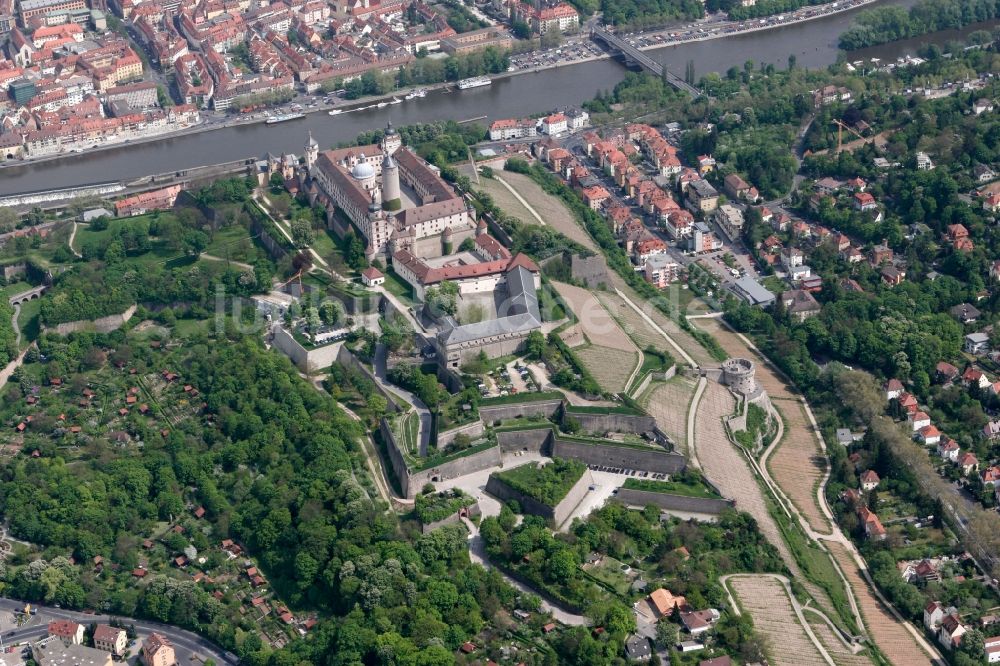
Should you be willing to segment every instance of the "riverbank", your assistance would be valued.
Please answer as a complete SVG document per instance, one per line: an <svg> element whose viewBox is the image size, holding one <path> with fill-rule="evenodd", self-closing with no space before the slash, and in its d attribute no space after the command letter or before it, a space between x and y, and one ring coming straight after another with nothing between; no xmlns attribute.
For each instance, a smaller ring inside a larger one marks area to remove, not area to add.
<svg viewBox="0 0 1000 666"><path fill-rule="evenodd" d="M690 43L701 42L785 27L827 17L884 1L880 0L857 0L853 2L837 2L803 8L789 14L786 20L751 26L748 20L741 29L738 22L715 22L703 20L669 28L632 35L631 40L653 39L664 34L684 35L701 29L706 32L639 46L641 50L658 50ZM145 144L167 142L174 139L228 129L259 125L266 121L266 114L248 116L237 116L221 119L213 118L196 126L175 131L87 149L79 153L68 152L0 163L0 171L90 155ZM412 90L423 88L429 93L446 94L459 91L453 82L442 82L393 91L389 94L334 104L319 103L315 108L305 107L300 111L306 116L329 112L334 109L343 109L344 115L364 110L403 96ZM605 54L562 60L491 75L492 79L497 82L527 74L535 74L609 59L611 55ZM555 49L544 52L535 52L541 57L553 54ZM412 100L404 100L403 105L419 102L425 97Z"/></svg>

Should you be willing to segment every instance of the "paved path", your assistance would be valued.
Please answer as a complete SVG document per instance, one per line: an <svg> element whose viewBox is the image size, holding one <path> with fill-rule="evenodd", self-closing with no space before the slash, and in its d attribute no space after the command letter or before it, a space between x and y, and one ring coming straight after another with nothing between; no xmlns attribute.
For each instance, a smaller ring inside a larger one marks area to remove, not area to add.
<svg viewBox="0 0 1000 666"><path fill-rule="evenodd" d="M200 258L212 261L225 262L244 269L247 270L254 269L251 265L246 263L220 257L206 253L201 253Z"/></svg>
<svg viewBox="0 0 1000 666"><path fill-rule="evenodd" d="M236 665L239 660L234 654L225 651L204 638L192 632L169 625L124 617L117 617L121 622L134 625L140 637L156 632L166 636L175 648L178 664L186 664L211 658L218 664ZM9 644L33 641L46 635L48 621L59 619L75 621L86 626L92 623L108 623L113 617L105 615L88 614L31 604L33 608L38 608L38 613L27 625L6 634L3 639ZM25 607L23 602L7 598L0 598L0 612L12 613Z"/></svg>
<svg viewBox="0 0 1000 666"><path fill-rule="evenodd" d="M78 224L75 220L72 225L71 233L68 241L68 245L70 248L72 253L79 259L82 255L75 249L74 244L75 236L77 232Z"/></svg>
<svg viewBox="0 0 1000 666"><path fill-rule="evenodd" d="M527 201L508 183L502 178L494 173L494 179L503 185L528 211L537 221L541 225L546 226L545 222L535 208Z"/></svg>
<svg viewBox="0 0 1000 666"><path fill-rule="evenodd" d="M487 556L484 543L477 526L466 518L462 519L470 533L469 543L470 547L470 560L488 569L494 569ZM552 614L553 618L566 625L575 626L586 626L590 623L586 617L571 612L542 598L541 605L542 610ZM520 581L510 576L501 569L496 569L511 586L523 593L541 597L538 592Z"/></svg>
<svg viewBox="0 0 1000 666"><path fill-rule="evenodd" d="M16 336L15 348L20 348L22 335L18 323L18 318L21 310L20 304L15 304L13 307L13 314L11 320L12 326Z"/></svg>
<svg viewBox="0 0 1000 666"><path fill-rule="evenodd" d="M695 429L696 417L698 406L707 383L707 379L703 376L700 376L698 382L695 393L689 405L687 416L686 430L687 432L687 450L692 465L699 470L702 469L694 443L695 439Z"/></svg>
<svg viewBox="0 0 1000 666"><path fill-rule="evenodd" d="M381 343L377 343L374 364L374 371L375 380L385 389L402 397L416 410L420 421L418 430L419 450L419 456L427 457L432 427L432 421L431 414L428 408L419 397L407 390L389 382L387 378L387 348Z"/></svg>
<svg viewBox="0 0 1000 666"><path fill-rule="evenodd" d="M666 333L666 331L661 327L619 289L616 286L615 290L618 296L624 300L629 306L645 320L647 324L661 335L681 356L688 364L695 368L699 367L698 363Z"/></svg>

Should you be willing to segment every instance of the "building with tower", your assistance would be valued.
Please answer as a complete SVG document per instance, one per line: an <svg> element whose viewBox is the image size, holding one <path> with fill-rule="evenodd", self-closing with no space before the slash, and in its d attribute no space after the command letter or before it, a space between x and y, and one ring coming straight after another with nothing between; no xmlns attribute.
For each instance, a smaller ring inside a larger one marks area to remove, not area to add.
<svg viewBox="0 0 1000 666"><path fill-rule="evenodd" d="M306 177L311 201L326 206L332 229L342 233L347 231L345 221L354 226L366 240L368 258L381 257L386 260L399 250L406 250L417 256L436 257L443 253L445 232L455 246L475 234L474 215L465 201L441 176L438 170L403 145L400 137L390 123L380 144L324 151L307 144ZM340 208L346 221L337 219L334 208Z"/></svg>

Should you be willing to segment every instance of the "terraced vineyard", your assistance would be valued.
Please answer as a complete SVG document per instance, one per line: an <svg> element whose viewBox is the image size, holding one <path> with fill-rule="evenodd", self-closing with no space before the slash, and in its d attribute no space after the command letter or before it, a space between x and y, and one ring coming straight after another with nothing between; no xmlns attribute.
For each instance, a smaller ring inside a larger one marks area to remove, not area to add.
<svg viewBox="0 0 1000 666"><path fill-rule="evenodd" d="M894 664L901 666L930 666L932 661L903 623L895 618L879 601L860 573L858 566L845 546L838 542L828 542L829 549L841 567L857 599L869 633L881 652Z"/></svg>
<svg viewBox="0 0 1000 666"><path fill-rule="evenodd" d="M785 418L785 429L783 439L768 459L767 464L773 479L789 497L813 529L822 533L829 533L832 528L829 520L819 507L816 491L827 470L827 459L818 444L817 437L805 414L803 406L798 400L771 400L773 404Z"/></svg>
<svg viewBox="0 0 1000 666"><path fill-rule="evenodd" d="M618 393L624 391L633 371L640 360L640 353L636 351L628 351L597 345L590 345L575 349L577 355L596 380L603 390L612 393Z"/></svg>
<svg viewBox="0 0 1000 666"><path fill-rule="evenodd" d="M696 385L695 381L686 377L676 376L665 383L654 384L640 399L641 404L656 420L659 427L677 444L678 452L688 454L687 429L687 421L688 407L695 391Z"/></svg>
<svg viewBox="0 0 1000 666"><path fill-rule="evenodd" d="M865 653L854 654L835 634L826 622L811 613L804 613L814 633L838 666L872 666L873 662Z"/></svg>
<svg viewBox="0 0 1000 666"><path fill-rule="evenodd" d="M779 666L830 666L799 620L785 587L780 581L770 576L756 576L749 575L731 577L727 582L741 609L752 616L756 630L764 637L771 665Z"/></svg>

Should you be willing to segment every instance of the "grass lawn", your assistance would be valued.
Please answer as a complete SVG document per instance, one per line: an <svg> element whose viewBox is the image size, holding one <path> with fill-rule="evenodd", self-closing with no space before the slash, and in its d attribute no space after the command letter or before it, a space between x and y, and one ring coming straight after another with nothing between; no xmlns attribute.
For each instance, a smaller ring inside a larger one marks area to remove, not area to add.
<svg viewBox="0 0 1000 666"><path fill-rule="evenodd" d="M20 281L15 283L10 284L3 288L3 294L6 299L12 296L32 289L34 287L29 283L24 281Z"/></svg>
<svg viewBox="0 0 1000 666"><path fill-rule="evenodd" d="M582 476L587 466L577 461L557 459L546 465L540 465L536 463L526 464L500 472L495 472L494 475L513 489L548 506L556 506Z"/></svg>
<svg viewBox="0 0 1000 666"><path fill-rule="evenodd" d="M177 319L173 325L173 335L180 338L191 338L195 333L208 331L211 323L210 320L202 319Z"/></svg>
<svg viewBox="0 0 1000 666"><path fill-rule="evenodd" d="M329 263L331 269L335 272L346 277L351 277L359 273L349 266L346 262L338 240L332 231L326 229L316 230L311 246L323 259Z"/></svg>
<svg viewBox="0 0 1000 666"><path fill-rule="evenodd" d="M622 488L686 496L691 497L720 499L720 496L709 487L700 483L683 483L676 481L659 481L643 479L627 478Z"/></svg>
<svg viewBox="0 0 1000 666"><path fill-rule="evenodd" d="M386 279L384 285L386 290L398 297L407 305L411 306L415 304L412 287L389 268L385 274Z"/></svg>
<svg viewBox="0 0 1000 666"><path fill-rule="evenodd" d="M596 579L615 590L618 594L623 596L629 594L631 587L630 579L622 572L623 563L613 557L605 556L600 563L595 566L585 569L586 572Z"/></svg>
<svg viewBox="0 0 1000 666"><path fill-rule="evenodd" d="M212 239L205 249L206 253L225 259L247 263L252 263L256 261L260 252L247 228L241 225L234 225L217 231Z"/></svg>
<svg viewBox="0 0 1000 666"><path fill-rule="evenodd" d="M22 344L36 340L40 334L41 327L39 315L42 300L36 299L27 302L22 305L19 313L17 322L22 334Z"/></svg>

